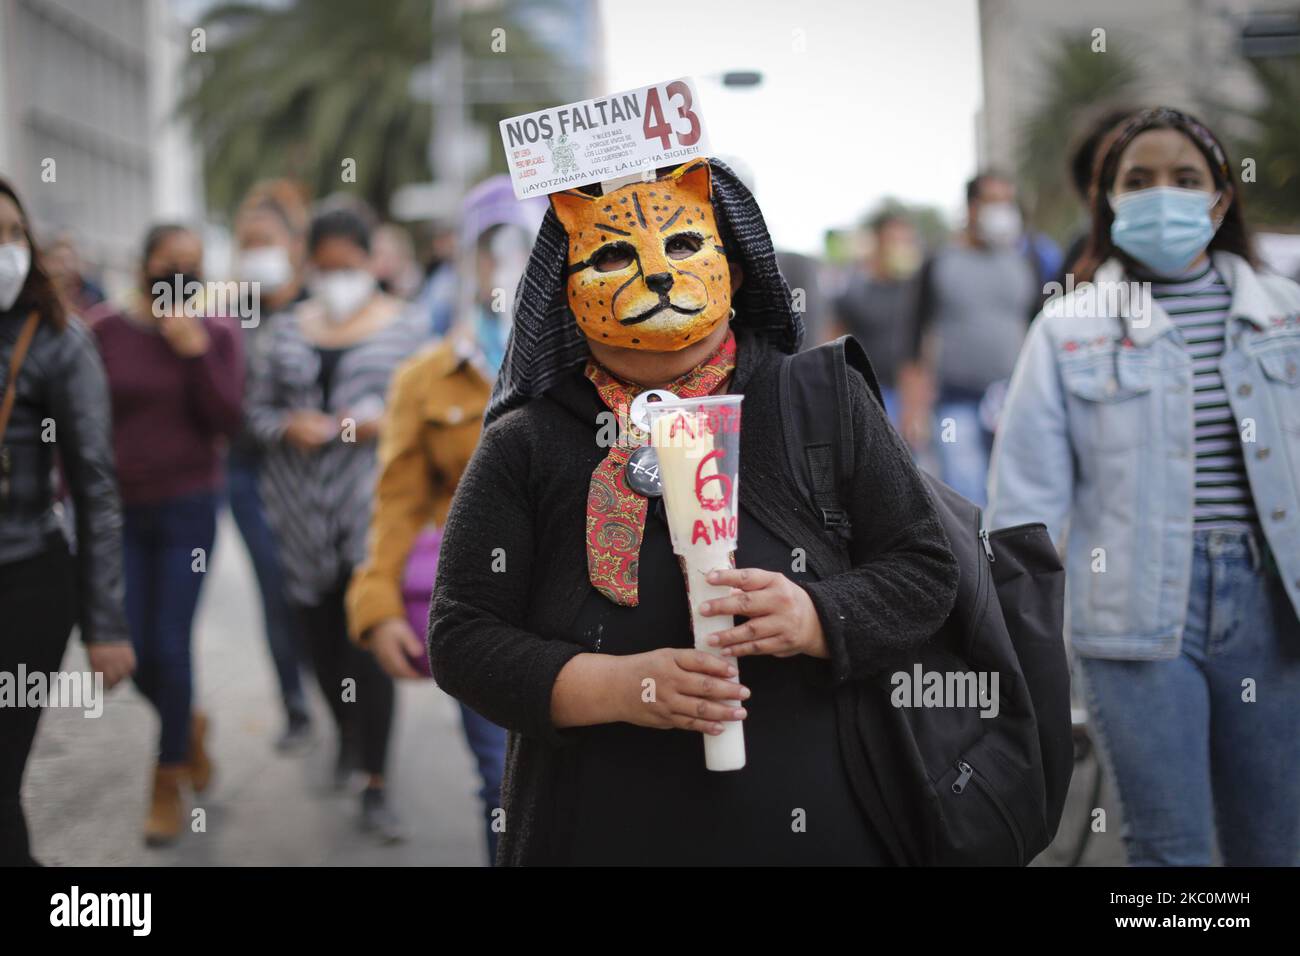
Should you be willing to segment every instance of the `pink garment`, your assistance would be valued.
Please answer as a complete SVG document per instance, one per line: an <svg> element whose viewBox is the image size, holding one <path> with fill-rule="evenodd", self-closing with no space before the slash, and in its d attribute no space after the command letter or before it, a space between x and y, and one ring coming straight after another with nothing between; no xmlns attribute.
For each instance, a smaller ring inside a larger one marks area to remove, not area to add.
<svg viewBox="0 0 1300 956"><path fill-rule="evenodd" d="M416 635L422 638L427 635L429 610L432 588L435 580L442 534L440 530L430 527L421 532L410 552L405 569L402 589L408 622ZM412 659L412 664L424 677L432 677L426 646L417 657Z"/></svg>

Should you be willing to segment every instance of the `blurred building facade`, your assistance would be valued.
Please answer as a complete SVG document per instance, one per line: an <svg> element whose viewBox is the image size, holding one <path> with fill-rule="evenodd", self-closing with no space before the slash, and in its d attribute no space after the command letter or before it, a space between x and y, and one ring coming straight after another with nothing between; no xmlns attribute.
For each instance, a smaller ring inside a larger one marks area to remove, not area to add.
<svg viewBox="0 0 1300 956"><path fill-rule="evenodd" d="M977 123L977 149L981 165L1014 170L1020 151L1022 122L1035 105L1043 87L1043 61L1064 36L1076 37L1084 47L1093 42L1093 30L1105 30L1105 42L1138 59L1143 78L1143 101L1202 111L1210 119L1215 108L1228 110L1251 107L1258 93L1242 54L1242 35L1260 20L1280 14L1300 15L1300 0L1089 0L1085 3L1036 0L978 0L984 101Z"/></svg>
<svg viewBox="0 0 1300 956"><path fill-rule="evenodd" d="M27 204L40 238L67 231L73 235L90 270L101 274L112 288L129 283L139 242L149 222L157 218L197 218L201 207L198 170L191 139L173 115L175 95L182 89L178 69L190 50L190 36L175 24L166 0L0 0L0 173L12 180Z"/></svg>

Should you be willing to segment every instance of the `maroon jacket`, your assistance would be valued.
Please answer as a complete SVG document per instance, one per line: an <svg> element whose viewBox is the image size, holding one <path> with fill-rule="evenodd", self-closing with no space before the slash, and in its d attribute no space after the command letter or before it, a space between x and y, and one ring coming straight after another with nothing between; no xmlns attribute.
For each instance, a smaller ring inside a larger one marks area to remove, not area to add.
<svg viewBox="0 0 1300 956"><path fill-rule="evenodd" d="M211 343L202 356L185 359L175 353L161 334L116 312L95 321L93 328L108 377L112 405L113 441L118 479L124 505L148 504L179 496L218 489L221 483L221 453L225 443L240 428L245 371L240 334L232 319L204 318Z"/></svg>

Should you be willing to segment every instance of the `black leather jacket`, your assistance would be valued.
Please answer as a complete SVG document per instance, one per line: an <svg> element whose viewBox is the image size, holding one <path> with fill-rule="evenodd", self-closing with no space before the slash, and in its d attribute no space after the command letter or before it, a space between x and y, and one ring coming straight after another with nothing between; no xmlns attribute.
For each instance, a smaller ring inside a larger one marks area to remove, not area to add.
<svg viewBox="0 0 1300 956"><path fill-rule="evenodd" d="M68 487L75 518L81 636L87 644L130 640L124 612L122 513L114 468L110 399L104 371L93 335L74 317L62 333L41 321L18 375L15 405L3 442L8 474L0 474L0 575L6 563L33 557L49 547L49 535L64 531L53 468L56 449ZM0 314L0 391L7 385L10 357L25 317L16 310Z"/></svg>

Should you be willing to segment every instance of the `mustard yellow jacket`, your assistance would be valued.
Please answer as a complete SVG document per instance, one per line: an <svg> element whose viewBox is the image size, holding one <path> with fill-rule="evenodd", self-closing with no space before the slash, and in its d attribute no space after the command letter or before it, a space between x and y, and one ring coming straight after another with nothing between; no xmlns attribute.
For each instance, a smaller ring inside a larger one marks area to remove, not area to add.
<svg viewBox="0 0 1300 956"><path fill-rule="evenodd" d="M366 560L353 574L346 600L350 636L363 645L367 631L385 619L406 616L401 587L406 561L417 536L427 524L443 525L456 487L479 440L482 418L492 389L489 381L452 341L446 340L408 359L393 376L379 442L379 475L369 531Z"/></svg>

